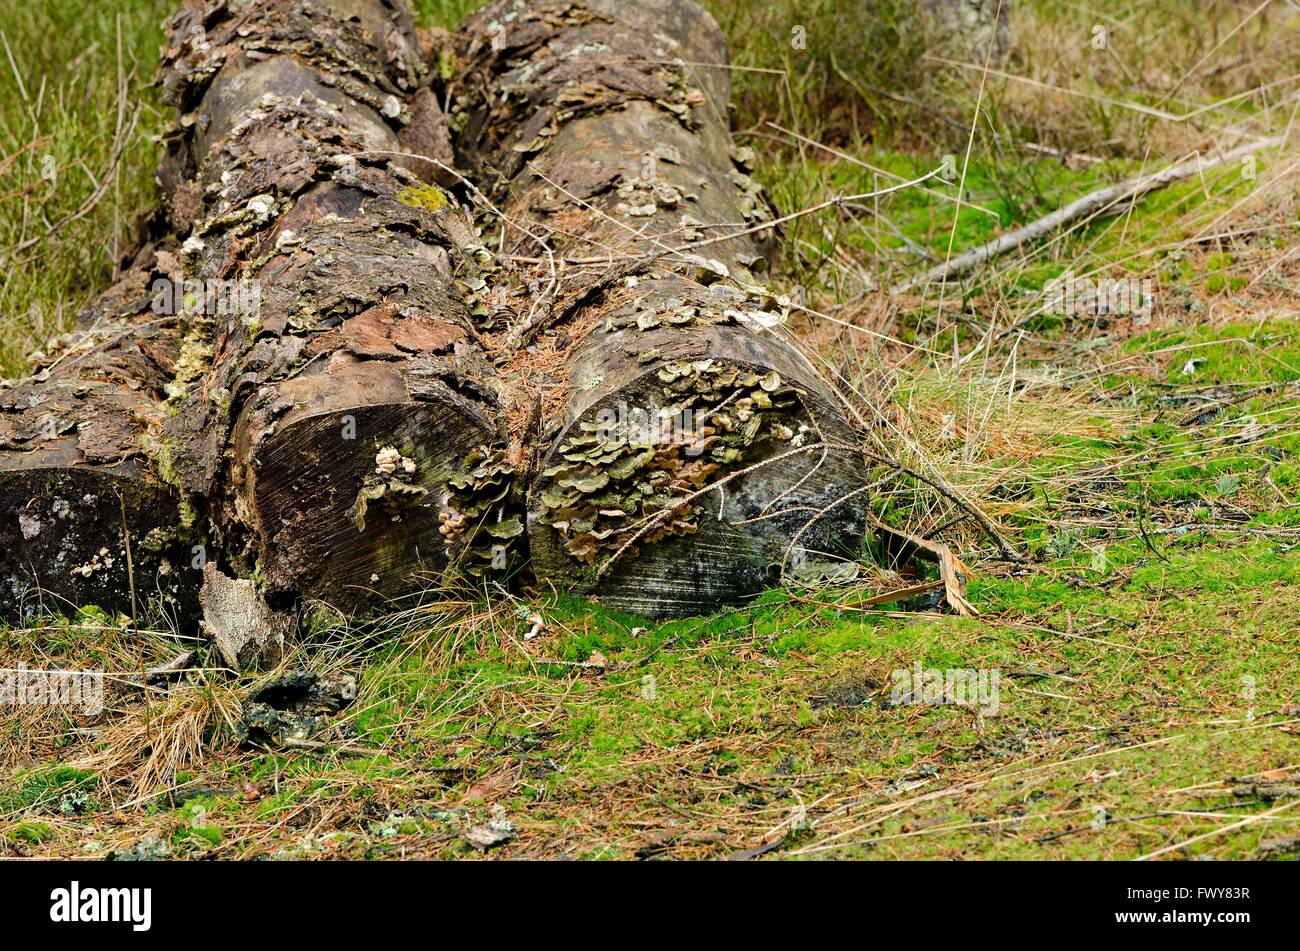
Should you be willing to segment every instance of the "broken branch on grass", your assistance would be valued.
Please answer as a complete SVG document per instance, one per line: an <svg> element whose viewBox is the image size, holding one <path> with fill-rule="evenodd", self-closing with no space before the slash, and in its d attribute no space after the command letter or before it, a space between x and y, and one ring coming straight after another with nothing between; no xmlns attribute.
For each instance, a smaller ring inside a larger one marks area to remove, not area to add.
<svg viewBox="0 0 1300 951"><path fill-rule="evenodd" d="M998 548L1001 556L1004 560L1016 563L1023 563L1025 559L1002 535L991 519L976 506L962 498L941 476L928 477L892 459L869 452L863 453L869 461L888 466L929 486L976 521Z"/></svg>
<svg viewBox="0 0 1300 951"><path fill-rule="evenodd" d="M1047 215L895 286L891 293L900 294L936 281L941 282L969 273L982 264L1024 244L1044 237L1087 217L1116 210L1125 202L1135 202L1146 194L1220 166L1239 160L1256 152L1281 145L1285 137L1277 136L1258 140L1209 158L1198 156L1151 174L1135 177L1085 195Z"/></svg>

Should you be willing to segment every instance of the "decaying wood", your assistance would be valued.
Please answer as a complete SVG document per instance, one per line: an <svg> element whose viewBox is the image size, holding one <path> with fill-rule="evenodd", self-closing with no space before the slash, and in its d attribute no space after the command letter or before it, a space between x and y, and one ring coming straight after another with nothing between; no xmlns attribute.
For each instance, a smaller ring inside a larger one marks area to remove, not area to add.
<svg viewBox="0 0 1300 951"><path fill-rule="evenodd" d="M200 599L204 614L205 633L210 637L225 663L237 671L260 665L272 668L283 656L286 638L292 628L292 617L269 606L253 580L228 578L213 562L204 567Z"/></svg>
<svg viewBox="0 0 1300 951"><path fill-rule="evenodd" d="M449 565L475 560L482 569L509 567L504 552L523 527L503 520L497 507L510 485L493 463L498 439L495 374L484 360L458 281L473 281L489 256L447 195L390 158L412 144L402 133L415 100L427 111L421 60L405 5L379 0L186 4L170 22L161 75L167 97L183 114L171 206L191 276L256 284L258 312L188 318L166 433L168 458L182 491L202 502L219 544L238 574L256 574L268 593L294 592L351 610L434 583Z"/></svg>
<svg viewBox="0 0 1300 951"><path fill-rule="evenodd" d="M601 595L611 604L653 615L698 613L754 595L796 564L850 554L863 539L865 466L841 399L782 326L787 310L760 282L775 253L772 215L729 133L725 43L718 25L692 0L494 2L465 24L452 121L474 185L451 169L446 122L402 0L187 0L169 22L159 81L178 117L157 182L172 243L151 253L86 315L74 343L0 402L0 579L6 612L51 568L65 604L131 605L158 589L192 607L203 558L176 570L190 543L208 562L204 605L233 665L261 650L253 629L301 595L353 612L460 575L505 577L522 562L525 525L537 582ZM488 209L473 222L444 186ZM250 606L242 615L227 603L233 590ZM481 225L504 255L483 247Z"/></svg>
<svg viewBox="0 0 1300 951"><path fill-rule="evenodd" d="M833 558L862 540L864 499L849 492L865 480L862 458L821 443L852 441L840 400L781 326L783 314L754 285L771 261L771 232L754 228L771 215L747 169L753 155L734 147L727 127L728 77L724 37L712 17L690 0L501 3L474 14L461 31L467 67L454 108L462 156L504 215L506 249L539 262L528 275L502 275L486 293L501 305L504 345L494 353L506 379L541 401L541 472L528 488L527 538L539 581L600 595L604 602L650 615L699 613L753 595L777 578L793 537L801 537L797 560ZM566 261L603 259L606 265L571 265Z"/></svg>
<svg viewBox="0 0 1300 951"><path fill-rule="evenodd" d="M179 354L177 317L154 313L152 283L166 254L142 253L155 265L134 267L79 315L77 328L39 358L35 374L0 391L0 619L15 620L42 610L59 612L94 604L111 611L132 612L158 600L172 613L193 614L197 578L189 570L192 535L179 508L177 492L152 472L145 449L162 428L161 400Z"/></svg>

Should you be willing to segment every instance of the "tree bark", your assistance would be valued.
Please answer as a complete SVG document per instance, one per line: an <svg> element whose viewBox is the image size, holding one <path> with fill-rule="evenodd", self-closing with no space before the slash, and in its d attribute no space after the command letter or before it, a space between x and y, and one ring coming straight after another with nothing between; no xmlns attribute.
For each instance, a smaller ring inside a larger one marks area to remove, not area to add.
<svg viewBox="0 0 1300 951"><path fill-rule="evenodd" d="M690 0L519 2L499 0L472 16L461 30L465 65L452 126L461 126L460 153L508 221L502 236L524 268L492 288L506 318L495 355L503 373L536 408L539 459L527 495L528 536L534 572L541 583L598 594L605 603L653 616L696 614L758 594L792 564L832 559L862 542L864 497L849 491L865 483L865 463L854 453L822 444L854 442L844 403L781 325L782 307L755 279L771 259L770 211L746 169L753 155L732 145L727 120L729 88L724 37L711 16Z"/></svg>
<svg viewBox="0 0 1300 951"><path fill-rule="evenodd" d="M238 573L258 577L269 594L296 592L354 612L436 582L452 567L504 571L522 525L507 518L501 506L510 486L501 469L495 373L485 359L459 282L473 282L490 257L445 192L422 181L432 170L392 154L414 145L400 133L413 124L412 104L430 106L413 29L404 6L384 0L188 4L170 21L162 71L165 94L181 114L179 160L162 176L190 275L207 280L241 280L258 291L256 313L187 318L165 438L169 464L183 492L201 501L219 545Z"/></svg>
<svg viewBox="0 0 1300 951"><path fill-rule="evenodd" d="M179 353L177 317L156 314L151 306L157 266L136 266L79 315L77 329L40 358L37 373L0 391L0 619L15 621L43 611L61 612L88 605L133 613L151 603L186 618L194 613L197 576L188 570L194 538L189 518L182 515L176 491L153 473L146 451L163 427L161 402ZM153 250L146 250L139 259L154 259Z"/></svg>
<svg viewBox="0 0 1300 951"><path fill-rule="evenodd" d="M690 0L495 2L466 23L456 116L462 156L479 182L466 192L491 211L504 254L493 255L448 194L445 118L429 88L409 17L398 0L188 0L170 21L159 79L178 117L158 179L164 214L178 241L134 269L85 316L76 345L0 401L0 602L8 612L46 567L67 604L136 605L148 588L191 606L199 573L177 567L199 528L213 544L200 550L270 596L321 598L351 614L461 575L504 577L520 563L526 523L536 580L653 616L699 613L755 595L790 568L812 570L858 548L864 529L866 471L844 401L782 326L789 304L758 283L772 263L771 212L728 133L726 50L718 25Z"/></svg>

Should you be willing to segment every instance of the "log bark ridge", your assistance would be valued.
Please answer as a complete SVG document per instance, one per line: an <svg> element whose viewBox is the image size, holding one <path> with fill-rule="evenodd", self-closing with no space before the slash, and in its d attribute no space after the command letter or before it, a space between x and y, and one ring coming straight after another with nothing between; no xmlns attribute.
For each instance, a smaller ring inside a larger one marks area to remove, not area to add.
<svg viewBox="0 0 1300 951"><path fill-rule="evenodd" d="M151 604L186 617L193 614L197 580L188 569L194 537L192 516L181 509L179 494L153 471L146 451L163 429L162 400L179 354L177 317L155 314L153 281L169 252L148 249L139 256L154 263L133 267L79 315L76 329L37 357L35 374L0 391L0 619L15 621L40 612L66 612L88 604L126 613Z"/></svg>
<svg viewBox="0 0 1300 951"><path fill-rule="evenodd" d="M866 470L844 401L783 326L790 304L762 284L774 261L773 216L750 171L755 157L730 139L725 40L715 21L692 0L497 0L462 27L450 118L440 109L410 16L401 0L186 0L170 21L158 79L177 116L157 179L170 242L153 248L86 315L75 343L0 403L0 538L4 609L28 596L22 565L54 564L67 604L137 602L146 581L159 591L184 546L203 532L208 576L252 583L270 617L302 596L362 614L410 593L466 577L507 579L530 555L534 580L654 617L701 613L754 596L790 569L816 571L855 553L864 535ZM191 604L200 572L189 570L168 596ZM447 168L449 122L467 179ZM121 550L103 545L120 523Z"/></svg>

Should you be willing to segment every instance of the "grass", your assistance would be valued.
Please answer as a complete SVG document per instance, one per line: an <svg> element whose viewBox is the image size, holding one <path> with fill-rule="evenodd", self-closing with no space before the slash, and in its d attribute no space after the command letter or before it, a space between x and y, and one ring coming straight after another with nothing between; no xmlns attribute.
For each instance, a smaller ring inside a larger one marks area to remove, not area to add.
<svg viewBox="0 0 1300 951"><path fill-rule="evenodd" d="M969 618L860 602L918 579L865 557L859 585L773 591L743 610L655 624L569 597L468 596L404 608L362 630L320 611L287 666L358 672L361 693L313 748L278 750L241 745L235 729L250 682L226 678L204 647L170 692L143 691L129 676L195 645L91 611L38 628L0 631L0 666L109 670L105 713L36 706L5 709L0 731L0 853L95 857L126 849L183 857L337 857L832 858L1240 858L1280 856L1295 848L1297 748L1300 482L1297 176L1286 152L1262 153L1253 169L1225 168L1006 257L959 288L892 299L877 290L1101 186L1220 143L1284 131L1294 112L1295 13L1219 2L1193 19L1173 0L1105 8L1018 3L1006 77L938 65L912 40L903 4L857 4L846 27L835 3L710 1L733 44L737 133L761 152L763 183L784 212L924 174L951 153L966 170L962 193L940 183L794 221L783 233L783 291L799 285L811 309L798 328L848 385L867 395L877 439L913 469L936 472L996 521L1027 563L1002 563L981 530L929 487L884 471L874 510L881 521L948 544L975 570L967 595L981 613ZM0 72L0 249L42 236L0 279L0 367L12 374L110 276L134 215L147 207L162 118L148 83L167 3L117 0L92 9L50 0L0 19L8 54ZM1046 282L1066 272L1152 279L1158 303L1152 317L1042 313ZM998 673L997 703L907 704L900 674L920 669ZM49 229L85 203L112 162L114 130L142 104L109 188L81 219ZM472 3L417 2L420 22L452 25ZM472 843L484 829L505 839L489 852ZM1107 48L1091 47L1094 26L1107 27ZM790 45L792 27L807 27L804 49ZM47 153L59 169L52 182L40 176ZM982 112L965 162L975 101ZM1218 102L1194 121L1176 118Z"/></svg>
<svg viewBox="0 0 1300 951"><path fill-rule="evenodd" d="M0 336L0 371L20 372L28 354L70 327L78 310L111 278L129 241L132 218L151 203L151 173L158 160L162 117L149 87L162 38L161 23L171 5L163 0L111 0L88 8L69 3L10 7L0 22L4 58L0 63L0 253L5 256L0 278L0 310L6 332ZM138 103L142 113L132 129L130 118Z"/></svg>

